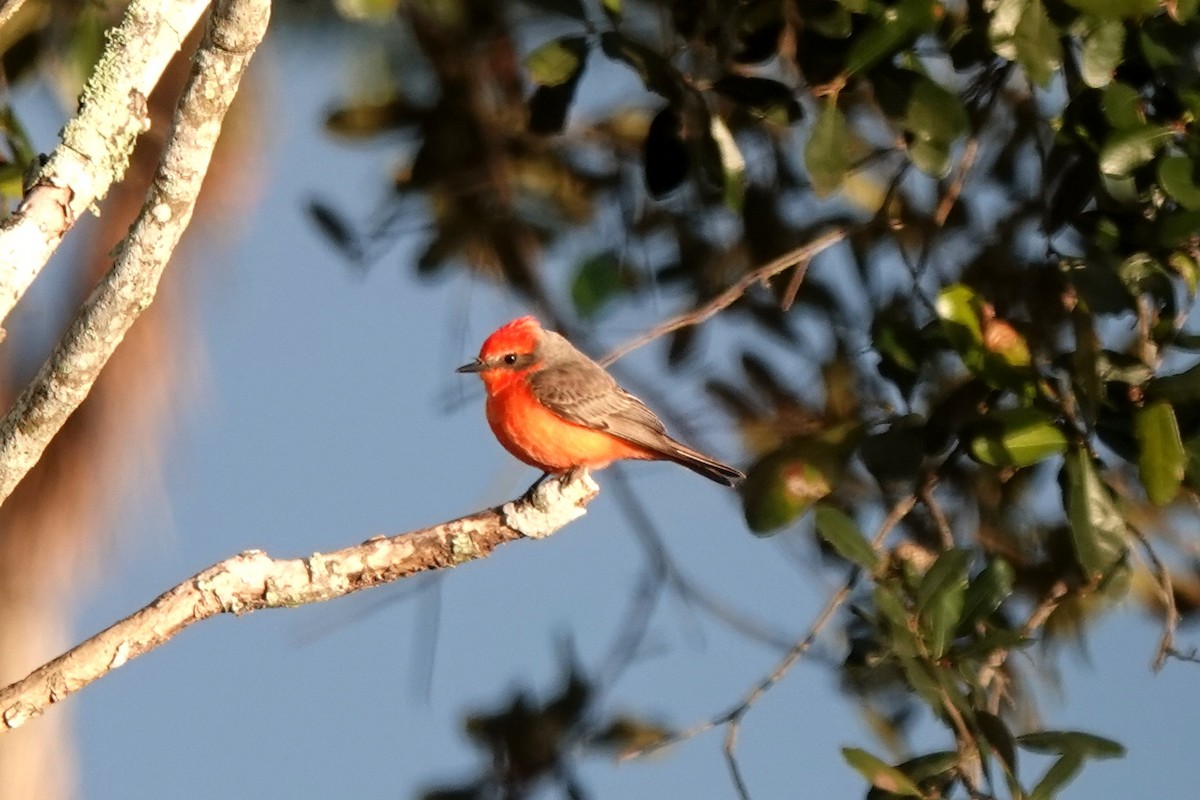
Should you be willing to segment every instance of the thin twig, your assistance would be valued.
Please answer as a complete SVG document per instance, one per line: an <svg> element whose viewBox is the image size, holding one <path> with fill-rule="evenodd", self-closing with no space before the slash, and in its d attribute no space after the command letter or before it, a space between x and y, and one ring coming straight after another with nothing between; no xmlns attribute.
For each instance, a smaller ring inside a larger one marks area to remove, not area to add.
<svg viewBox="0 0 1200 800"><path fill-rule="evenodd" d="M662 336L680 329L702 323L734 303L752 286L769 281L773 277L793 267L803 271L812 258L845 238L848 232L843 228L837 228L812 241L789 252L746 274L727 289L704 305L668 320L613 350L599 362L607 366L636 349Z"/></svg>
<svg viewBox="0 0 1200 800"><path fill-rule="evenodd" d="M1169 656L1175 651L1174 642L1177 627L1181 617L1177 608L1171 575L1169 570L1162 561L1148 539L1139 528L1129 524L1130 529L1140 544L1152 567L1162 595L1165 610L1163 624L1164 628L1152 666L1155 673L1161 670Z"/></svg>
<svg viewBox="0 0 1200 800"><path fill-rule="evenodd" d="M820 634L833 618L838 609L847 601L862 573L858 567L852 569L843 584L831 596L806 633L775 666L772 671L751 688L740 702L727 711L692 727L672 734L642 748L625 754L622 760L640 757L692 738L722 725L730 725L734 730L733 739L736 743L736 731L742 718L771 688L781 680L810 649ZM910 513L916 502L915 496L910 495L895 505L881 524L872 541L872 546L877 550L888 535L900 521ZM729 756L736 771L736 756L731 752Z"/></svg>

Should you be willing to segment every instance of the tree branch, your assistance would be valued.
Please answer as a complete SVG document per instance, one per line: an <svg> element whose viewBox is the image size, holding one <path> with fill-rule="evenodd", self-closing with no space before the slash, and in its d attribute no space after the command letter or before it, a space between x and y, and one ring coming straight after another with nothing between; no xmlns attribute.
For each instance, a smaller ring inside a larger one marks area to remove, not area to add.
<svg viewBox="0 0 1200 800"><path fill-rule="evenodd" d="M798 272L785 293L793 299L809 263L818 254L846 238L848 232L843 228L835 228L810 242L796 248L749 272L728 288L704 305L679 315L664 322L614 349L598 362L605 366L610 365L630 352L668 333L704 322L737 301L752 285L765 282L794 266Z"/></svg>
<svg viewBox="0 0 1200 800"><path fill-rule="evenodd" d="M81 95L78 113L61 132L61 142L47 161L15 212L0 224L0 324L2 324L77 219L107 193L109 186L122 178L136 139L149 125L145 100L209 2L205 0L132 0L120 25L108 33L106 48Z"/></svg>
<svg viewBox="0 0 1200 800"><path fill-rule="evenodd" d="M222 613L244 614L265 608L286 608L320 602L424 572L448 568L489 555L498 545L521 538L543 538L584 514L586 505L599 491L595 482L584 471L566 484L557 479L545 479L522 498L498 507L420 530L391 537L376 537L353 547L300 559L272 559L264 551L250 550L219 562L164 593L153 602L0 691L0 733L20 726L52 705L131 660L163 644L191 625Z"/></svg>
<svg viewBox="0 0 1200 800"><path fill-rule="evenodd" d="M0 504L38 460L64 422L84 400L98 376L134 321L152 302L163 271L189 220L226 112L238 88L242 73L265 33L270 11L270 0L220 0L215 5L174 118L171 131L143 208L126 238L121 242L112 268L83 303L57 347L0 423ZM108 152L109 166L114 166L119 156ZM82 127L81 116L67 128ZM3 250L0 246L0 264L4 264Z"/></svg>

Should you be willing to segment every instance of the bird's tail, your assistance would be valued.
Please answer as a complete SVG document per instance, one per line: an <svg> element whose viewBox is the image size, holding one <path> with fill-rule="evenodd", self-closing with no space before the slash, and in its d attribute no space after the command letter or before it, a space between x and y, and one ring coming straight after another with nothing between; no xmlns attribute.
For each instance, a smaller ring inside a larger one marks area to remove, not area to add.
<svg viewBox="0 0 1200 800"><path fill-rule="evenodd" d="M732 487L746 478L742 472L668 437L664 437L666 440L658 451L664 458L687 468L706 478L721 484Z"/></svg>

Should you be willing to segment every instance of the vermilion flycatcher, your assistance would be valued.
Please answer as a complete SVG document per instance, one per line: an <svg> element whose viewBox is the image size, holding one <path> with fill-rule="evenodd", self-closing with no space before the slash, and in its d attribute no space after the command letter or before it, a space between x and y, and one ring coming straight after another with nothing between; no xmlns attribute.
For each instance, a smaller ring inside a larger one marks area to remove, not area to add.
<svg viewBox="0 0 1200 800"><path fill-rule="evenodd" d="M638 399L620 387L604 369L555 332L544 330L534 317L522 317L502 326L486 339L476 360L457 369L462 373L478 373L486 386L486 417L497 439L515 458L549 473L562 474L577 468L599 469L619 459L664 460L675 462L711 480L731 486L744 474L669 437L658 417Z"/></svg>

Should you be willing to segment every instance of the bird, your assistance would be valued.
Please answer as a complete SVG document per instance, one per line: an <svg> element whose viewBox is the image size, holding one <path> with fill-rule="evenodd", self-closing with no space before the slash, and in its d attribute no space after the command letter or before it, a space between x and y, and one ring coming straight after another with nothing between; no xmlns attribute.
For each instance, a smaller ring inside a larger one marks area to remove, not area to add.
<svg viewBox="0 0 1200 800"><path fill-rule="evenodd" d="M486 417L496 438L507 451L521 461L552 475L569 475L580 469L596 470L622 459L671 461L725 486L736 486L745 476L738 470L669 437L662 421L640 400L620 386L606 370L556 332L544 329L536 318L525 315L502 326L488 336L475 359L455 371L480 375L486 390Z"/></svg>

